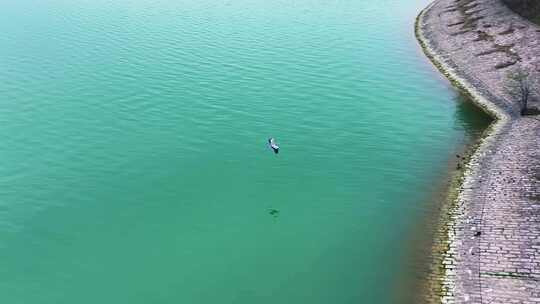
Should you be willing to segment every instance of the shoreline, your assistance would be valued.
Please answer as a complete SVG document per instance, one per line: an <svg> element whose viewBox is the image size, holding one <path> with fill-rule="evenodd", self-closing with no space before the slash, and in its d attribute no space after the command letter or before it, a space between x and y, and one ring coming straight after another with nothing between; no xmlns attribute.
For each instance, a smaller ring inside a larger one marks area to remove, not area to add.
<svg viewBox="0 0 540 304"><path fill-rule="evenodd" d="M516 299L527 301L537 296L534 290L540 287L539 281L526 281L527 278L536 279L537 272L540 267L539 256L534 252L528 256L531 263L524 266L521 261L515 262L504 255L521 256L521 251L531 245L518 235L519 246L505 253L491 252L492 245L497 245L498 232L494 234L493 243L486 243L482 234L486 230L498 229L499 222L492 220L493 216L487 216L485 211L490 203L485 198L491 195L485 182L486 176L505 166L499 155L507 144L519 141L519 138L513 138L520 130L519 126L524 119L517 114L511 102L499 91L493 91L486 83L486 78L478 79L474 69L464 70L460 67L466 62L461 58L455 59L451 49L440 49L437 39L445 36L430 35L429 30L433 32L438 29L426 29L426 15L433 14L434 7L442 3L451 4L459 1L436 0L420 12L415 23L415 34L424 53L442 74L450 81L453 86L463 93L479 108L494 119L475 144L468 149L463 170L454 172L440 214L431 252L431 264L424 295L426 302L433 303L481 303L489 297L493 300ZM510 284L502 294L487 295L486 292L495 289L499 284ZM528 195L525 185L507 190L518 196ZM514 277L518 273L521 281L497 282L491 279L498 276L502 278ZM520 174L527 185L535 185L535 181L527 174ZM528 165L523 161L534 157L534 153L524 158L517 158L513 161L520 165ZM499 186L503 182L493 179L489 186ZM438 18L447 11L438 7ZM473 40L469 39L463 48L468 48ZM497 214L498 208L494 214L504 219L504 212ZM540 130L540 125L531 123L535 130ZM494 200L505 201L494 194ZM518 271L523 266L529 273ZM501 259L505 267L499 267ZM527 289L521 288L531 282ZM509 209L522 208L513 206Z"/></svg>

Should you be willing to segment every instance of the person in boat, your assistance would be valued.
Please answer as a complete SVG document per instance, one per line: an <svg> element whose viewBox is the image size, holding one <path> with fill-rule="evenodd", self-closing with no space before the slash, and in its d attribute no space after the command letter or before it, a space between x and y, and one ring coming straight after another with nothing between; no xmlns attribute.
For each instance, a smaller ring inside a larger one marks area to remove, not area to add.
<svg viewBox="0 0 540 304"><path fill-rule="evenodd" d="M279 152L279 147L277 143L274 138L269 138L268 140L268 144L270 148L274 151L275 154L278 154Z"/></svg>

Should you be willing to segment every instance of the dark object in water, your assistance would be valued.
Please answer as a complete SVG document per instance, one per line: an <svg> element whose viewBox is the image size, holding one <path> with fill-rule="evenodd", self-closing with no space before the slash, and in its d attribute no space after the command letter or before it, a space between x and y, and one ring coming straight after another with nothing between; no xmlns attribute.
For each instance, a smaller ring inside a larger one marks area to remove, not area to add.
<svg viewBox="0 0 540 304"><path fill-rule="evenodd" d="M269 214L273 216L275 218L279 216L280 211L276 209L272 208L269 208L268 210Z"/></svg>
<svg viewBox="0 0 540 304"><path fill-rule="evenodd" d="M474 235L476 237L480 236L481 235L481 231L476 231Z"/></svg>
<svg viewBox="0 0 540 304"><path fill-rule="evenodd" d="M270 148L274 151L275 154L278 154L279 152L279 147L277 143L274 138L269 138L268 140L268 144Z"/></svg>

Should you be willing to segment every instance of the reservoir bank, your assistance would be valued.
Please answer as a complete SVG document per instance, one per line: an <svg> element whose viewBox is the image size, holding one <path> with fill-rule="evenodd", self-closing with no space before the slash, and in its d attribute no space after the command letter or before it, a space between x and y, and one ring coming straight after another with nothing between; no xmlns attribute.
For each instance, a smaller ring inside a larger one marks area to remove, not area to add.
<svg viewBox="0 0 540 304"><path fill-rule="evenodd" d="M508 90L508 72L520 69L528 72L532 79L534 90L538 93L538 73L540 69L540 28L511 11L500 1L494 0L456 1L440 0L434 2L421 12L417 20L416 29L417 36L426 54L440 70L455 86L469 96L474 103L495 119L468 159L440 226L440 232L434 246L435 257L427 300L434 303L538 303L540 288L540 201L540 121L537 116L521 116L515 97ZM538 106L538 96L534 94L532 106Z"/></svg>

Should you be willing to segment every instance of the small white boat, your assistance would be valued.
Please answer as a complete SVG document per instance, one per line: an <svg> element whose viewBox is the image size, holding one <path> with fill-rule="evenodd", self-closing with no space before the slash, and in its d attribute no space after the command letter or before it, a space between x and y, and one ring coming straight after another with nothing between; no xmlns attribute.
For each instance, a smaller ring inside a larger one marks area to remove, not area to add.
<svg viewBox="0 0 540 304"><path fill-rule="evenodd" d="M275 154L278 154L279 152L279 146L275 140L274 138L269 138L268 140L268 144L270 148L274 151Z"/></svg>

